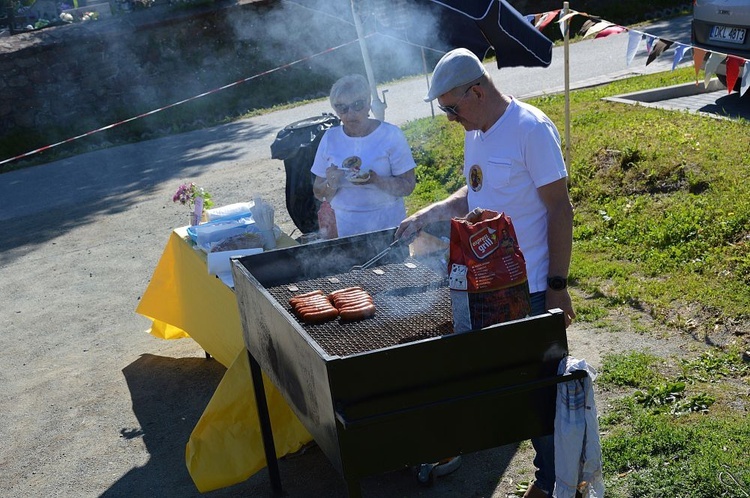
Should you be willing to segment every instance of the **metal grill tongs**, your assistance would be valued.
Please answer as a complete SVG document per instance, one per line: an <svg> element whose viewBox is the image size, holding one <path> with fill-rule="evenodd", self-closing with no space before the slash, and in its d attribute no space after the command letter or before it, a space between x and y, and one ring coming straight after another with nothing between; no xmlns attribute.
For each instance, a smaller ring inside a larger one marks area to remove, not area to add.
<svg viewBox="0 0 750 498"><path fill-rule="evenodd" d="M353 266L350 271L367 269L372 266L385 256L397 245L401 243L402 239L397 239L386 248L377 254L372 258L363 264Z"/></svg>

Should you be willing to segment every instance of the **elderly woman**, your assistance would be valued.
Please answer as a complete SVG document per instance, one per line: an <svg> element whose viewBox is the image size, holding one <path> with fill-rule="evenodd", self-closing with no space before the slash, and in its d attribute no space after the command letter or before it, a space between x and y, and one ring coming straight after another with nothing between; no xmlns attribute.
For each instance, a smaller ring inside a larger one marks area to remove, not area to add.
<svg viewBox="0 0 750 498"><path fill-rule="evenodd" d="M404 135L398 127L369 117L370 105L370 89L367 81L362 75L348 75L335 82L331 89L330 98L331 105L341 120L341 125L329 129L321 139L311 171L316 176L313 187L314 194L321 201L328 200L335 213L338 236L346 236L398 226L406 216L404 197L412 192L415 186L415 163Z"/></svg>

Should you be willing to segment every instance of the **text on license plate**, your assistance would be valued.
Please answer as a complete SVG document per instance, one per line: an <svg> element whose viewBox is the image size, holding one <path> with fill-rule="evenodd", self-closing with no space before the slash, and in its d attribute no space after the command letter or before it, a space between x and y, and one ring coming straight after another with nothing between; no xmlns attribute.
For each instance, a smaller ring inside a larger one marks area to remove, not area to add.
<svg viewBox="0 0 750 498"><path fill-rule="evenodd" d="M745 40L746 29L742 28L737 28L719 25L715 25L712 29L708 39L713 40L722 41L730 43L743 44Z"/></svg>

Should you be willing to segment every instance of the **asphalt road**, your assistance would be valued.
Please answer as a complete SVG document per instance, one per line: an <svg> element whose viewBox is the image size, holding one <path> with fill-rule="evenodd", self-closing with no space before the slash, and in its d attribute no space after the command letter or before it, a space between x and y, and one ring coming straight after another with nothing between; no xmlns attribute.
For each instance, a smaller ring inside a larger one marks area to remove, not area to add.
<svg viewBox="0 0 750 498"><path fill-rule="evenodd" d="M277 132L289 123L329 111L327 102L323 101L213 128L107 149L0 175L3 202L0 211L0 358L0 413L4 414L0 430L0 488L5 497L54 496L198 496L184 465L184 444L224 371L217 362L204 360L202 351L192 340L161 341L145 333L150 323L134 311L172 229L187 224L187 212L170 200L179 183L192 180L210 191L219 205L243 201L261 195L276 207L277 222L288 234L294 229L284 207L284 173L282 161L271 160L269 147ZM668 56L646 67L644 46L631 67L625 65L626 34L571 45L571 81L574 88L641 73L668 70L672 62ZM505 447L468 458L464 468L470 469L429 494L434 497L460 496L469 488L474 496L501 496L498 474L525 448ZM315 448L310 455L285 462L282 471L290 479L289 496L344 496L342 482ZM503 91L519 97L562 91L564 85L562 47L557 47L549 69L490 69ZM388 90L386 119L399 125L431 114L431 107L420 100L426 89L424 76L380 87ZM367 480L367 496L422 495L409 476L399 474ZM244 483L209 496L265 496L269 487L264 471ZM651 34L687 41L689 17L644 28Z"/></svg>

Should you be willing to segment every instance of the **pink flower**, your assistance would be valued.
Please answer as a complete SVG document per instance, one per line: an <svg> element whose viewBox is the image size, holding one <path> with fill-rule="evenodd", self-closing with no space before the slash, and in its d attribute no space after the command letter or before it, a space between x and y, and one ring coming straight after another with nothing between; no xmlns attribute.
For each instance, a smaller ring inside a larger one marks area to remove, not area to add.
<svg viewBox="0 0 750 498"><path fill-rule="evenodd" d="M211 195L202 188L199 188L194 182L181 184L173 196L172 200L176 203L178 202L184 205L187 205L192 208L197 197L203 198L204 202L204 210L209 208L214 204L211 200Z"/></svg>

